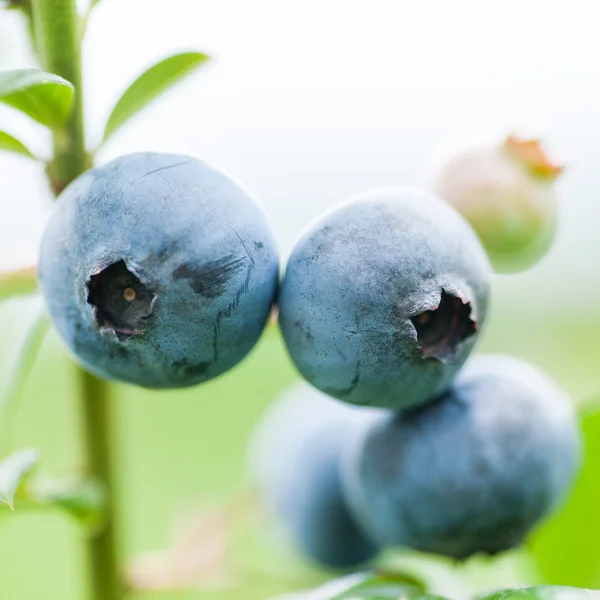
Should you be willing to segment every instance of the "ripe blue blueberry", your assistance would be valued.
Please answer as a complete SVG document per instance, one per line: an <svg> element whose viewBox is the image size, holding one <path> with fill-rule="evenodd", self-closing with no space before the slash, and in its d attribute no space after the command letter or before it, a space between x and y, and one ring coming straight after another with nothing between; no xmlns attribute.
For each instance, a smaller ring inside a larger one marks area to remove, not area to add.
<svg viewBox="0 0 600 600"><path fill-rule="evenodd" d="M59 333L84 366L97 375L153 388L185 387L219 375L239 362L257 342L269 315L278 280L278 258L275 243L265 215L256 203L230 179L195 158L171 154L142 153L124 156L82 175L61 194L43 237L39 268L40 280L48 310Z"/></svg>
<svg viewBox="0 0 600 600"><path fill-rule="evenodd" d="M278 299L280 324L290 354L298 369L309 382L329 395L351 403L402 409L422 404L446 388L473 348L487 312L490 267L484 251L476 235L466 221L451 207L431 195L411 189L393 188L367 193L330 211L304 233L290 256Z"/></svg>
<svg viewBox="0 0 600 600"><path fill-rule="evenodd" d="M397 545L461 559L478 552L493 554L519 545L531 528L562 499L576 471L580 449L578 428L571 402L552 381L537 369L515 358L500 356L474 357L460 373L448 392L432 404L399 414L384 414L366 425L348 441L343 453L342 479L346 497L357 519L372 539L383 546Z"/></svg>
<svg viewBox="0 0 600 600"><path fill-rule="evenodd" d="M350 406L336 401L306 384L298 384L283 394L272 406L258 429L251 448L251 473L265 507L279 520L284 531L302 552L317 562L332 567L349 567L366 561L376 553L374 545L365 539L349 513L340 488L340 454L344 439L357 424L374 416L375 410Z"/></svg>

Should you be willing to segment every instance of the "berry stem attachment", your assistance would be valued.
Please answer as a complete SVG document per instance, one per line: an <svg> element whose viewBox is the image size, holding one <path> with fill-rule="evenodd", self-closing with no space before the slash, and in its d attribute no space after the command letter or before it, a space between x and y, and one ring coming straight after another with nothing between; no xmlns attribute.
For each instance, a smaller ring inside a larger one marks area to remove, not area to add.
<svg viewBox="0 0 600 600"><path fill-rule="evenodd" d="M91 166L85 149L82 88L80 18L77 11L76 0L32 0L34 27L43 68L68 80L76 87L71 113L64 125L53 131L54 152L47 171L53 192L57 195L73 180ZM90 599L95 600L122 600L124 592L120 571L118 537L114 517L116 503L113 481L115 458L113 439L110 390L107 383L77 368L83 418L84 449L89 476L102 481L106 490L108 514L105 527L98 533L88 538L91 575Z"/></svg>

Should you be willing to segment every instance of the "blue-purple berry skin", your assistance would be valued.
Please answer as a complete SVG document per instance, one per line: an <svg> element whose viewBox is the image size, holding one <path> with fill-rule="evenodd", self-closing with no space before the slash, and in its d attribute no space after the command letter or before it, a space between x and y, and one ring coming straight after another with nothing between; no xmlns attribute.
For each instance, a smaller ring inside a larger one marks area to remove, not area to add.
<svg viewBox="0 0 600 600"><path fill-rule="evenodd" d="M303 234L295 246L288 261L278 300L280 325L290 354L297 368L308 381L329 395L351 403L401 409L419 405L445 390L473 348L486 318L488 302L490 265L478 238L467 222L448 204L429 194L410 188L388 188L367 193L340 205L324 215Z"/></svg>
<svg viewBox="0 0 600 600"><path fill-rule="evenodd" d="M119 380L151 388L185 387L206 381L230 369L250 351L258 339L269 316L278 283L278 253L266 215L251 197L228 177L193 157L156 153L141 153L124 156L80 176L60 195L42 240L39 267L41 287L51 317L61 337L86 369L103 378Z"/></svg>
<svg viewBox="0 0 600 600"><path fill-rule="evenodd" d="M340 455L345 439L358 424L373 417L375 410L351 406L334 400L303 382L287 390L274 403L259 426L251 446L251 476L256 486L261 500L268 513L274 516L289 539L304 555L318 564L334 568L349 568L365 562L376 554L377 549L358 529L342 495L340 479Z"/></svg>
<svg viewBox="0 0 600 600"><path fill-rule="evenodd" d="M579 430L573 407L561 389L539 370L516 358L491 355L471 358L448 392L432 404L399 414L383 414L349 439L344 449L342 477L346 497L357 520L372 539L383 546L405 546L421 551L462 559L477 553L494 554L519 545L533 527L563 499L576 473L580 458Z"/></svg>

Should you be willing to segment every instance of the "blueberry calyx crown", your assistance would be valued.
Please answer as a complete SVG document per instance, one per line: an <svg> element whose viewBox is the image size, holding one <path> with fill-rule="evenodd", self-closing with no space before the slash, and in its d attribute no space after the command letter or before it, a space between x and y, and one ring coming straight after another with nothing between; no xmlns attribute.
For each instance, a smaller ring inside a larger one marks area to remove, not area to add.
<svg viewBox="0 0 600 600"><path fill-rule="evenodd" d="M478 328L478 324L472 313L471 303L456 295L442 290L439 305L433 309L419 313L410 319L417 333L417 340L420 345L423 358L434 358L444 363L453 362L458 358L458 348L463 341L475 334Z"/></svg>
<svg viewBox="0 0 600 600"><path fill-rule="evenodd" d="M95 316L99 327L112 329L120 342L126 341L132 337L143 333L145 324L152 313L153 306L156 296L137 276L128 269L124 260L119 260L91 276L88 285L88 291L87 302L95 308Z"/></svg>

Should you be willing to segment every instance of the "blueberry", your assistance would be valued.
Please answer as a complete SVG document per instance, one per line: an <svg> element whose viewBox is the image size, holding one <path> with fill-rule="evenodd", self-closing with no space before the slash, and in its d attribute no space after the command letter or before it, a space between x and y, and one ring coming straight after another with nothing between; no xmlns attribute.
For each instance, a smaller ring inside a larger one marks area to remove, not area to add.
<svg viewBox="0 0 600 600"><path fill-rule="evenodd" d="M279 319L288 350L298 369L309 382L329 395L351 403L401 409L421 404L445 389L472 349L485 319L488 304L489 264L483 248L468 223L451 207L431 195L408 188L393 188L370 192L335 208L310 227L298 241L289 259L279 298Z"/></svg>
<svg viewBox="0 0 600 600"><path fill-rule="evenodd" d="M263 504L280 522L284 531L302 552L316 562L331 567L349 567L365 562L376 553L376 549L358 530L341 494L339 466L341 448L346 437L359 422L373 417L375 410L350 406L338 402L305 384L298 384L282 394L268 411L255 436L251 449L251 473Z"/></svg>
<svg viewBox="0 0 600 600"><path fill-rule="evenodd" d="M441 165L435 176L433 187L435 193L453 205L471 224L478 234L497 272L516 272L526 269L538 262L549 251L555 235L557 215L557 203L555 193L555 182L562 169L550 162L537 140L522 140L511 135L502 144L467 145L449 156Z"/></svg>
<svg viewBox="0 0 600 600"><path fill-rule="evenodd" d="M221 173L192 157L156 153L143 153L124 156L82 175L61 194L42 240L39 269L41 284L48 310L59 333L85 368L102 377L125 381L152 388L184 387L202 382L223 373L240 361L253 348L268 318L278 281L278 259L275 243L264 213L243 190Z"/></svg>
<svg viewBox="0 0 600 600"><path fill-rule="evenodd" d="M367 424L350 437L343 451L342 479L346 497L357 519L372 539L383 546L406 546L417 550L463 559L477 552L493 554L519 545L531 528L562 499L578 467L580 447L578 428L571 402L550 379L534 367L515 358L491 355L473 358L457 377L451 389L434 403L399 414L383 414Z"/></svg>

